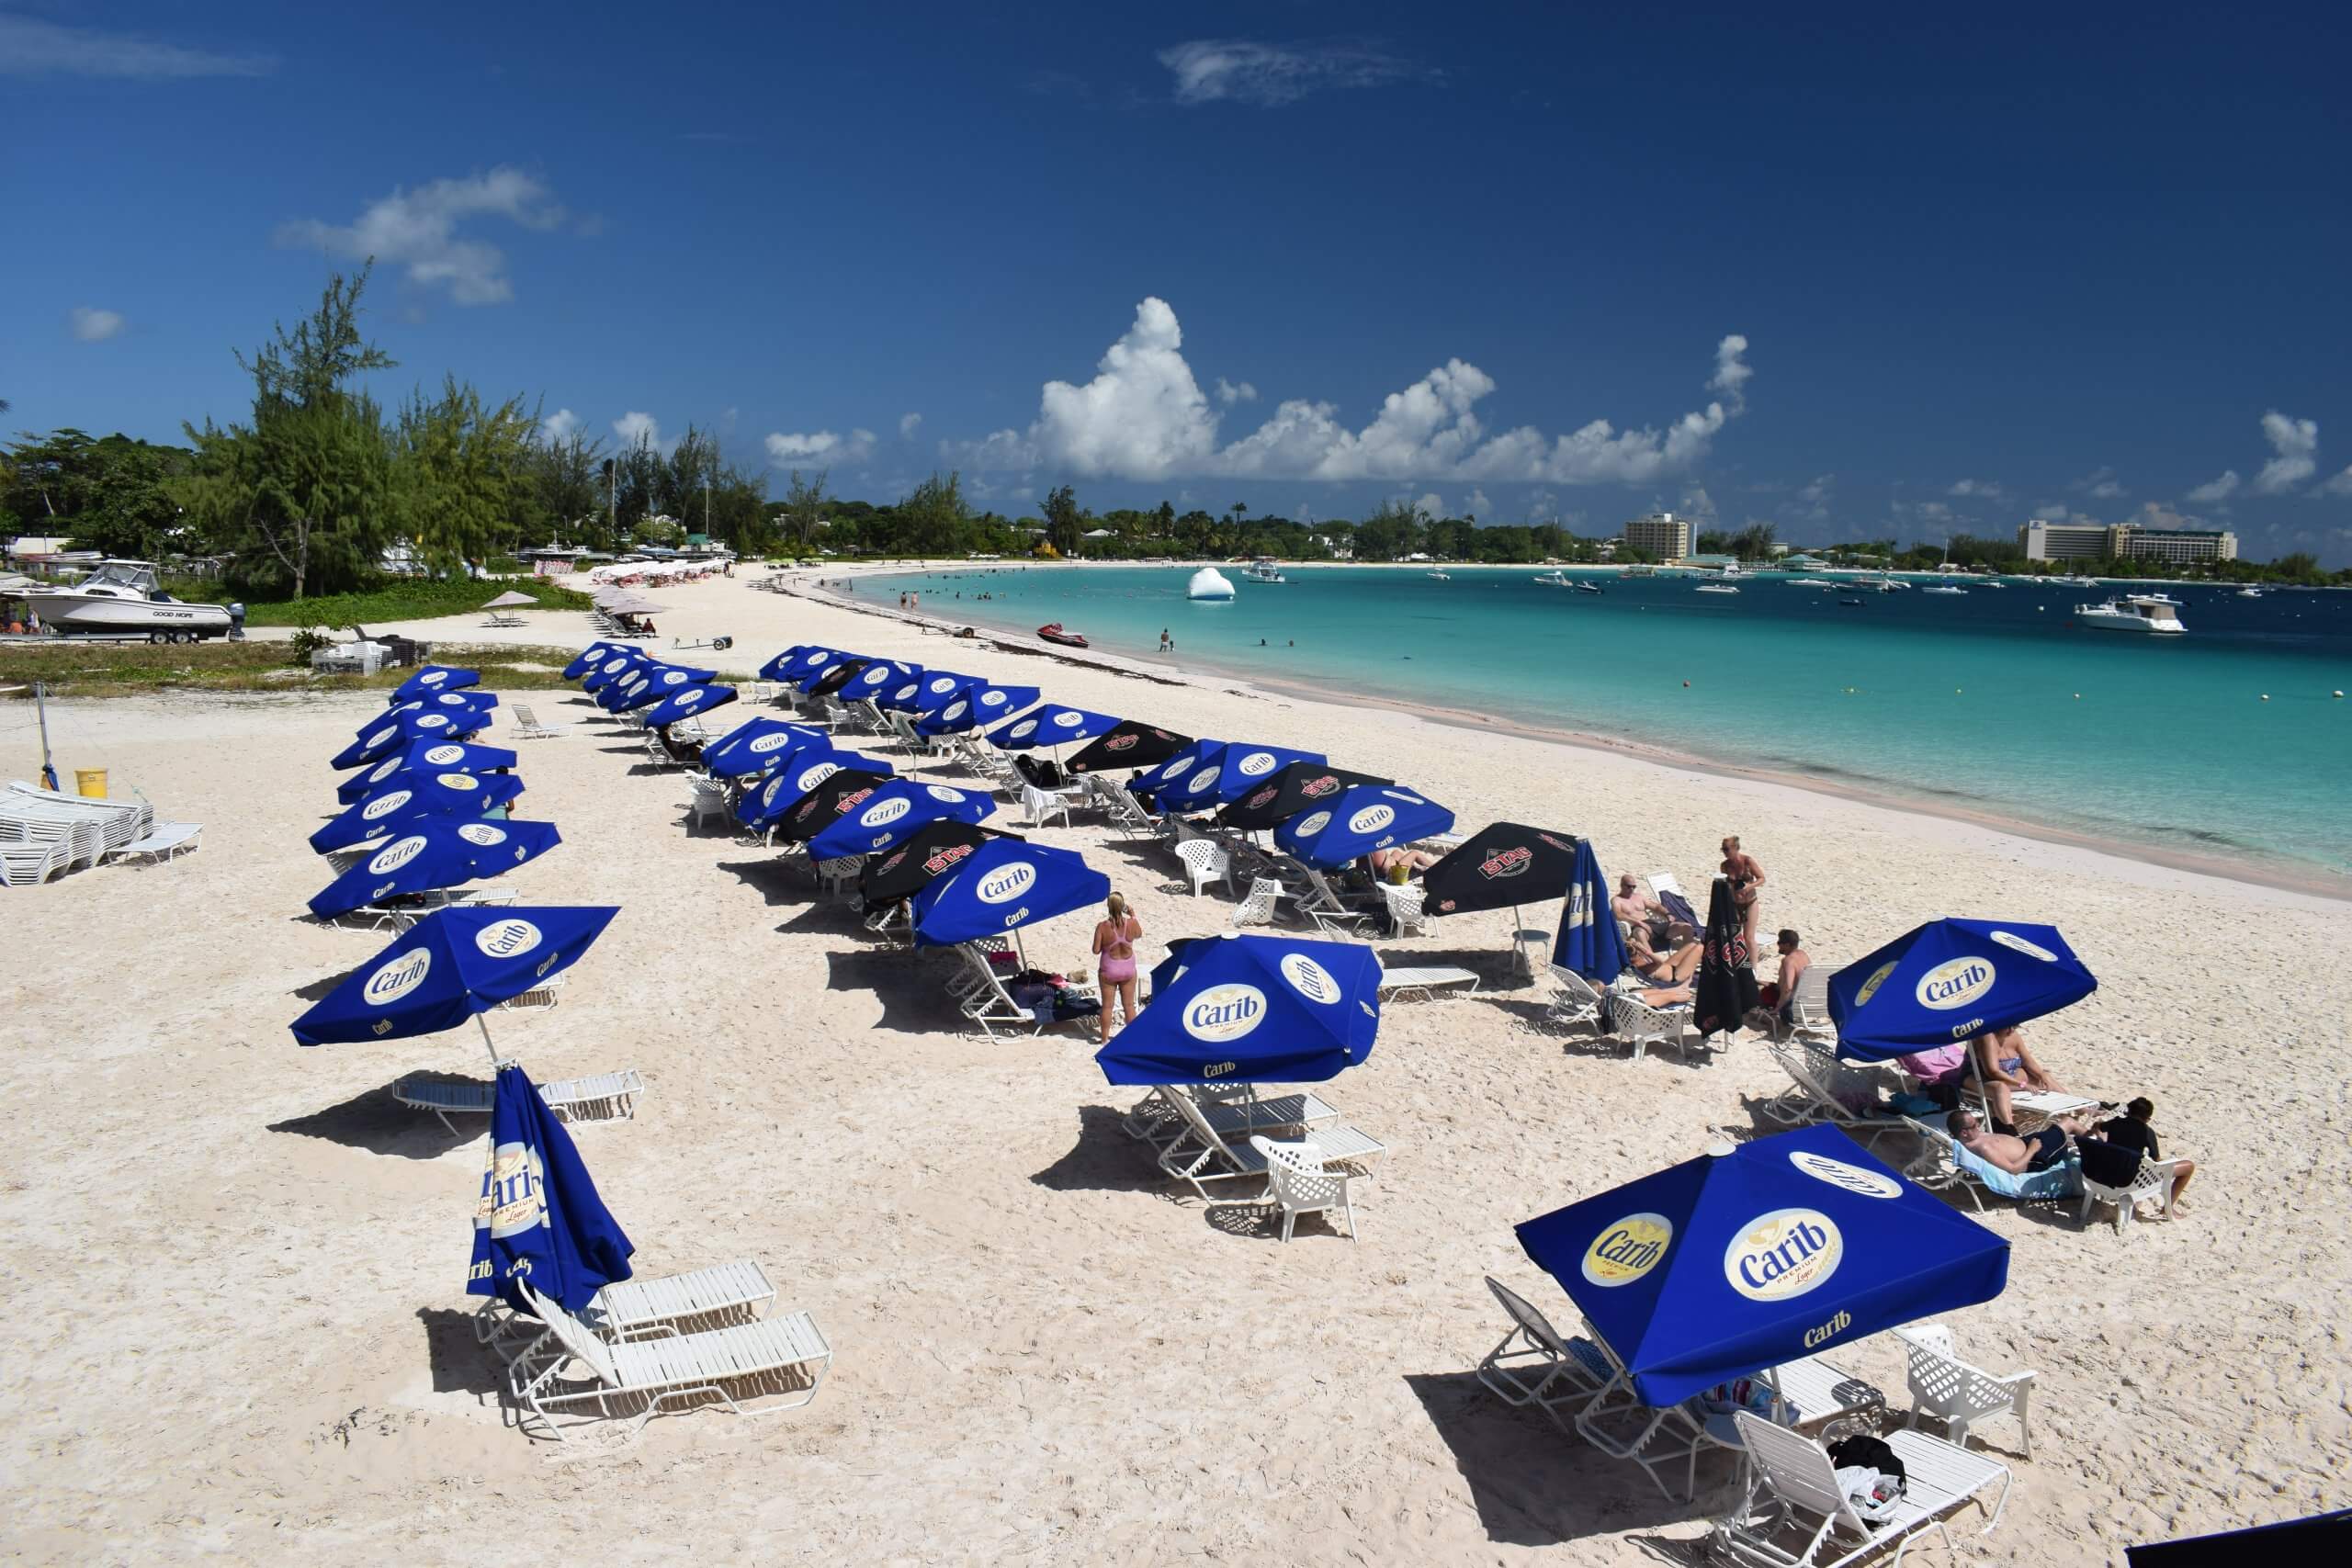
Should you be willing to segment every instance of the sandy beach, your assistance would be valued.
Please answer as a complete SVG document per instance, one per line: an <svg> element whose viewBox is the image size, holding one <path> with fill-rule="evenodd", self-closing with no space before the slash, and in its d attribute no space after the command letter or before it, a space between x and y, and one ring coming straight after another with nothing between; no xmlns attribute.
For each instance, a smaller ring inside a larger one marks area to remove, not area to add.
<svg viewBox="0 0 2352 1568"><path fill-rule="evenodd" d="M525 902L618 904L622 912L549 1013L492 1016L498 1043L543 1080L633 1065L650 1086L636 1121L580 1127L577 1143L649 1276L750 1257L832 1341L833 1377L808 1409L750 1421L713 1410L551 1445L507 1427L462 1286L482 1145L390 1100L401 1072L487 1067L474 1034L301 1050L287 1022L385 939L301 918L327 872L302 840L334 806L329 758L378 705L375 697L156 698L52 706L60 768L99 766L206 834L194 856L6 891L6 1085L17 1123L0 1157L0 1283L16 1325L0 1468L17 1500L0 1540L35 1562L294 1555L326 1562L470 1559L493 1539L542 1554L866 1562L1689 1562L1734 1472L1718 1455L1690 1505L1482 1391L1471 1371L1507 1328L1480 1279L1492 1274L1572 1326L1575 1310L1518 1249L1511 1224L1748 1131L1786 1078L1751 1036L1713 1061L1646 1058L1532 1029L1546 992L1507 986L1507 916L1475 915L1377 948L1387 960L1468 964L1496 976L1484 995L1389 1006L1373 1058L1324 1090L1390 1153L1357 1199L1358 1245L1309 1220L1287 1247L1264 1214L1174 1201L1076 1031L998 1042L959 1032L938 959L879 942L754 847L684 826L687 784L573 694L525 696L564 737L523 744L521 816L556 821L565 844L513 874ZM1998 914L2057 924L2102 981L2095 997L2031 1028L2039 1055L2072 1089L2154 1099L2166 1149L2199 1161L2190 1214L2116 1233L2047 1207L1993 1206L1984 1222L2014 1243L2007 1293L1951 1321L1964 1355L1988 1369L2035 1368L2031 1460L2004 1418L1977 1434L2017 1474L1997 1534L1962 1539L1972 1561L2120 1564L2125 1544L2291 1517L2352 1502L2342 1307L2352 1275L2345 1043L2352 1032L2352 904L1751 778L1197 675L947 640L894 615L752 590L749 575L662 588L660 639L735 638L718 666L746 672L788 643L815 641L1042 685L1050 698L1204 734L1306 747L1425 789L1471 828L1504 817L1589 835L1610 873L1669 868L1701 889L1733 831L1768 870L1762 927L1797 926L1816 962L1839 964L1929 918ZM1228 899L1188 897L1172 856L1081 822L1040 833L1107 871L1144 920L1147 967L1170 938L1227 929ZM583 645L585 616L543 612L503 632L462 618L395 628L438 641ZM1884 1336L1838 1352L1908 1416L1901 1356ZM1089 923L1075 916L1024 932L1034 960L1082 973ZM6 709L14 777L32 776L28 710Z"/></svg>

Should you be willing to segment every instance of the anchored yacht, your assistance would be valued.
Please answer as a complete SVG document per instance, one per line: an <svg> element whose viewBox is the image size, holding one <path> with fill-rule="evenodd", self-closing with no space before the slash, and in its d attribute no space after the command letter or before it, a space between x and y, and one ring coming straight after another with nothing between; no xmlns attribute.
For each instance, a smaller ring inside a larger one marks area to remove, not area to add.
<svg viewBox="0 0 2352 1568"><path fill-rule="evenodd" d="M2179 602L2161 593L2123 595L2098 604L2076 604L2075 615L2079 624L2086 627L2157 634L2182 634L2188 629L2178 616Z"/></svg>
<svg viewBox="0 0 2352 1568"><path fill-rule="evenodd" d="M1255 558L1243 574L1245 581L1261 583L1282 583L1287 581L1272 557L1260 557Z"/></svg>

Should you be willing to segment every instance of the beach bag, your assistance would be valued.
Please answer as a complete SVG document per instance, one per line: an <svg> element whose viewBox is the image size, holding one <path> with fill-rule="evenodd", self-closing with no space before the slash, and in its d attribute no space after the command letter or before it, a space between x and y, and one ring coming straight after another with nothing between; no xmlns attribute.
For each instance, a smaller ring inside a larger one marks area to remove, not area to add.
<svg viewBox="0 0 2352 1568"><path fill-rule="evenodd" d="M1890 1097L1889 1106L1899 1115L1916 1118L1933 1116L1949 1109L1930 1096L1908 1092L1900 1092Z"/></svg>
<svg viewBox="0 0 2352 1568"><path fill-rule="evenodd" d="M1883 1439L1866 1434L1855 1434L1829 1444L1826 1450L1833 1465L1842 1471L1849 1468L1866 1468L1893 1480L1899 1490L1906 1481L1906 1473L1902 1460Z"/></svg>
<svg viewBox="0 0 2352 1568"><path fill-rule="evenodd" d="M1767 1421L1775 1419L1772 1389L1759 1378L1739 1378L1712 1387L1701 1396L1702 1406L1712 1415L1728 1415L1743 1409ZM1781 1424L1793 1427L1801 1423L1803 1416L1793 1403L1784 1397L1779 1402L1784 1414Z"/></svg>

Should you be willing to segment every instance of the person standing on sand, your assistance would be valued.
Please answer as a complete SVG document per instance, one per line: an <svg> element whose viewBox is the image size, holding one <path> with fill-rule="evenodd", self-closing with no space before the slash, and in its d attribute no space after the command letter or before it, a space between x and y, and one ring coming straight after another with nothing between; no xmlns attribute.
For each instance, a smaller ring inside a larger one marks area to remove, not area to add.
<svg viewBox="0 0 2352 1568"><path fill-rule="evenodd" d="M1743 936L1749 949L1753 950L1759 907L1758 891L1766 879L1760 864L1742 850L1739 837L1733 835L1725 838L1720 846L1724 857L1719 871L1731 883L1735 900L1741 911Z"/></svg>
<svg viewBox="0 0 2352 1568"><path fill-rule="evenodd" d="M1092 950L1097 957L1101 1006L1098 1044L1107 1044L1111 1032L1112 1005L1115 998L1123 1008L1122 1028L1136 1018L1137 975L1133 944L1143 934L1140 921L1129 912L1124 897L1115 891L1108 896L1105 919L1098 923L1093 934Z"/></svg>

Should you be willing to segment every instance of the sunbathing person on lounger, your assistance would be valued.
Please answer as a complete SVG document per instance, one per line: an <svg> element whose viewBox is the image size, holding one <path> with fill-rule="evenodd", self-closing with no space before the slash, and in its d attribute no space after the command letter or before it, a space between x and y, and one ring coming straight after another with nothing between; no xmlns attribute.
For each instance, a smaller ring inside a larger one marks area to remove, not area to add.
<svg viewBox="0 0 2352 1568"><path fill-rule="evenodd" d="M1956 1142L1984 1162L2011 1174L2022 1176L2045 1170L2064 1161L2074 1137L2092 1131L2089 1122L2075 1118L2056 1118L2029 1138L1992 1131L1973 1110L1962 1109L1951 1114L1947 1125Z"/></svg>
<svg viewBox="0 0 2352 1568"><path fill-rule="evenodd" d="M1657 952L1646 927L1636 923L1628 929L1627 948L1629 967L1645 978L1665 987L1687 986L1698 969L1704 953L1702 944L1694 942L1682 942L1664 955Z"/></svg>

